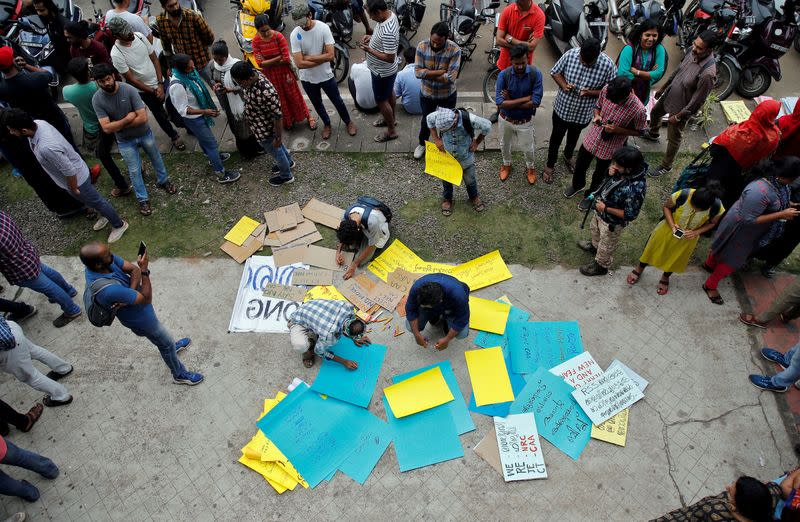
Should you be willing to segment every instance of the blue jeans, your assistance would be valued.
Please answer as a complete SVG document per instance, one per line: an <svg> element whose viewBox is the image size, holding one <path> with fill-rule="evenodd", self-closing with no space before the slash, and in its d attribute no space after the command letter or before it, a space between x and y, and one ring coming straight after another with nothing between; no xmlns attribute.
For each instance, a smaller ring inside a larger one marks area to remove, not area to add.
<svg viewBox="0 0 800 522"><path fill-rule="evenodd" d="M225 172L220 155L217 141L210 128L202 116L195 118L182 118L186 127L195 137L204 153L211 163L214 172L219 173Z"/></svg>
<svg viewBox="0 0 800 522"><path fill-rule="evenodd" d="M78 187L80 192L78 196L72 195L77 199L83 203L88 207L97 211L110 222L113 228L117 228L122 227L124 223L112 205L102 196L99 193L91 182L91 180L87 180L86 182Z"/></svg>
<svg viewBox="0 0 800 522"><path fill-rule="evenodd" d="M59 474L59 469L51 460L38 454L18 447L6 438L7 453L0 463L19 467L33 471L48 479L55 479ZM39 497L39 490L34 486L13 478L0 470L0 494L19 497L29 501L36 501Z"/></svg>
<svg viewBox="0 0 800 522"><path fill-rule="evenodd" d="M273 146L273 142L271 139L262 141L260 143L263 149L272 156L280 170L280 177L287 180L293 178L290 167L292 160L292 156L283 144L276 150Z"/></svg>
<svg viewBox="0 0 800 522"><path fill-rule="evenodd" d="M175 342L168 330L159 321L153 330L147 331L132 329L133 333L141 337L145 337L153 343L158 349L162 358L172 373L173 377L179 377L187 370L180 361L176 352Z"/></svg>
<svg viewBox="0 0 800 522"><path fill-rule="evenodd" d="M443 319L447 321L446 317L442 318L440 315L435 315L431 312L429 312L424 309L420 308L417 319L418 323L418 328L421 333L424 330L429 322ZM469 328L465 327L456 334L456 339L463 339L467 337L469 333ZM410 332L412 331L410 321L406 319L406 330Z"/></svg>
<svg viewBox="0 0 800 522"><path fill-rule="evenodd" d="M50 301L59 304L63 312L68 315L73 315L78 314L81 310L79 306L74 303L70 294L77 295L77 290L65 280L61 274L54 269L45 264L40 262L41 271L38 277L18 283L18 286L30 289L43 294L48 297Z"/></svg>
<svg viewBox="0 0 800 522"><path fill-rule="evenodd" d="M140 202L148 201L148 194L142 177L141 166L141 160L139 154L140 147L147 155L156 172L157 182L160 185L167 183L169 179L164 163L156 144L155 137L150 129L146 134L140 137L124 140L117 139L119 151L128 169L129 176L137 199Z"/></svg>
<svg viewBox="0 0 800 522"><path fill-rule="evenodd" d="M335 77L332 77L328 80L321 83L313 83L305 81L301 82L305 91L310 99L315 110L323 122L324 126L330 126L331 123L323 102L321 93L323 90L334 106L343 122L348 125L352 120L347 109L339 92Z"/></svg>
<svg viewBox="0 0 800 522"><path fill-rule="evenodd" d="M788 387L800 380L800 343L784 354L784 361L790 362L789 367L772 377L772 383L776 386Z"/></svg>
<svg viewBox="0 0 800 522"><path fill-rule="evenodd" d="M469 199L473 199L478 196L477 182L475 175L475 166L473 162L469 167L463 168L463 180L466 186ZM451 183L443 181L443 199L450 201L452 201L453 195L453 186Z"/></svg>

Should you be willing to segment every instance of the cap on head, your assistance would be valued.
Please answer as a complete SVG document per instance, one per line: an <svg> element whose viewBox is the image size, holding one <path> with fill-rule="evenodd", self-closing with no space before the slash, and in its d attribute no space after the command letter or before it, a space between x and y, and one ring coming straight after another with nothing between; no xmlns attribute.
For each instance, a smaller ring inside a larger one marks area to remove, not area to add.
<svg viewBox="0 0 800 522"><path fill-rule="evenodd" d="M133 32L133 28L126 20L118 16L113 18L108 24L109 31L116 37L123 37L130 36Z"/></svg>
<svg viewBox="0 0 800 522"><path fill-rule="evenodd" d="M13 65L14 61L14 54L13 49L9 46L0 47L0 69L8 69Z"/></svg>

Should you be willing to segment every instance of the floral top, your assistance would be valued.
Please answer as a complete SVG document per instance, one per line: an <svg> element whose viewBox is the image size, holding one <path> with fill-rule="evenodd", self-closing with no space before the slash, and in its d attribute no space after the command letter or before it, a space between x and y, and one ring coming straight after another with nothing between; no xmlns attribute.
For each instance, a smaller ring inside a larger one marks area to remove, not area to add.
<svg viewBox="0 0 800 522"><path fill-rule="evenodd" d="M620 218L608 212L599 213L601 219L607 223L614 225L621 225L623 226L637 218L646 195L646 179L647 165L639 173L628 177L626 182L604 195L605 187L617 180L617 177L609 177L596 193L599 198L603 200L607 207L621 209L624 211L624 218Z"/></svg>
<svg viewBox="0 0 800 522"><path fill-rule="evenodd" d="M245 106L245 117L253 133L258 141L272 140L274 133L274 121L282 119L280 102L277 91L269 80L258 72L258 79L249 87L242 89L242 95Z"/></svg>

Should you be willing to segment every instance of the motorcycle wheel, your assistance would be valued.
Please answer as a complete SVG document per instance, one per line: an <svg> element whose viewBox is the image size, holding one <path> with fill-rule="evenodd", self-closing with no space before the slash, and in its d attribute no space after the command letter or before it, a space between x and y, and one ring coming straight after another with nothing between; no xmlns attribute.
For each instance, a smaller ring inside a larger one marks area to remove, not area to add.
<svg viewBox="0 0 800 522"><path fill-rule="evenodd" d="M729 97L738 84L740 75L738 70L729 58L724 57L716 63L717 71L716 82L713 91L717 96L720 101Z"/></svg>
<svg viewBox="0 0 800 522"><path fill-rule="evenodd" d="M331 64L337 84L343 82L347 77L349 71L350 65L349 57L337 49L335 47L335 54L333 63Z"/></svg>
<svg viewBox="0 0 800 522"><path fill-rule="evenodd" d="M613 21L609 20L609 30L617 35L627 36L631 25L630 18L630 0L622 0L617 3L617 10L619 15L617 21Z"/></svg>
<svg viewBox="0 0 800 522"><path fill-rule="evenodd" d="M278 0L273 2L267 14L268 14L272 27L278 27L279 32L283 31L285 27L283 20L284 8L284 4L283 0Z"/></svg>
<svg viewBox="0 0 800 522"><path fill-rule="evenodd" d="M759 96L765 92L771 84L772 78L766 70L760 67L747 69L740 74L739 80L735 87L738 94L745 98L751 99Z"/></svg>
<svg viewBox="0 0 800 522"><path fill-rule="evenodd" d="M489 103L495 101L496 91L496 84L500 70L495 65L489 69L484 77L483 86L484 102Z"/></svg>

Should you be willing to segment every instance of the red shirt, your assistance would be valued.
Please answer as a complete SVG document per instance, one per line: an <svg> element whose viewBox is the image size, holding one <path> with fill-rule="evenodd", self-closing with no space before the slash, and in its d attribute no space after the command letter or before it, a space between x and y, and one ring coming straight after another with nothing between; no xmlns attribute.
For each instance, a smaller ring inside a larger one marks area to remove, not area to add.
<svg viewBox="0 0 800 522"><path fill-rule="evenodd" d="M1 435L0 437L0 461L2 461L5 456L7 452L7 445L5 441Z"/></svg>
<svg viewBox="0 0 800 522"><path fill-rule="evenodd" d="M545 21L545 13L533 2L529 10L524 12L520 10L518 4L514 3L506 7L500 16L497 29L506 31L506 37L511 36L516 39L526 41L532 36L539 39L543 37ZM498 67L501 71L510 65L509 49L501 46ZM529 63L533 63L533 52L528 55Z"/></svg>
<svg viewBox="0 0 800 522"><path fill-rule="evenodd" d="M70 46L70 54L72 58L81 57L85 57L91 61L92 65L96 65L102 63L112 64L110 56L105 46L97 40L92 39L88 47L85 49L79 46Z"/></svg>

